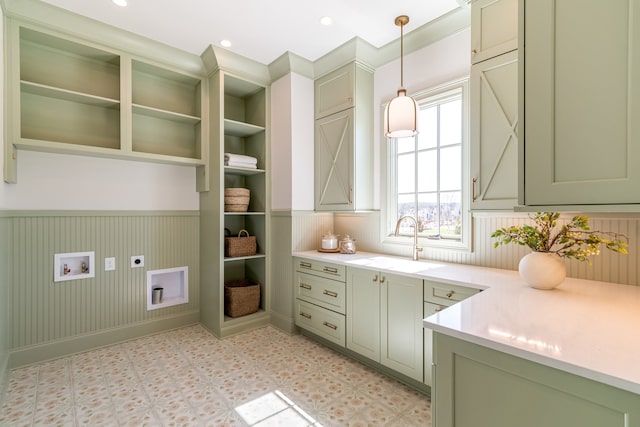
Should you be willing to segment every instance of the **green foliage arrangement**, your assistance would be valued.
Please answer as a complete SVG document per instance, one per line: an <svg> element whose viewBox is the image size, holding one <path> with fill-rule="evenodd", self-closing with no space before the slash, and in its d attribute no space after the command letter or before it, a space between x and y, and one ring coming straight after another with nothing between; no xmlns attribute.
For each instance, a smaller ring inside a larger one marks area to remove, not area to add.
<svg viewBox="0 0 640 427"><path fill-rule="evenodd" d="M586 261L591 264L590 256L599 255L601 244L607 249L622 254L627 254L628 238L621 234L611 232L591 231L588 222L588 216L580 215L574 216L572 220L556 230L557 224L560 214L556 212L538 212L533 215L534 225L513 226L499 229L492 233L491 237L497 239L493 247L506 244L513 243L531 248L534 252L543 252L554 253L561 257L582 261Z"/></svg>

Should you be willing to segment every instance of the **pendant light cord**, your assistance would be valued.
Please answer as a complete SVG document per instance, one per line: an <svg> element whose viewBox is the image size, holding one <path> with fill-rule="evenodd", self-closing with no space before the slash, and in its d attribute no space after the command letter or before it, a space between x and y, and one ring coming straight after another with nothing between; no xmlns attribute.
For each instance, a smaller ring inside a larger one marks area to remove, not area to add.
<svg viewBox="0 0 640 427"><path fill-rule="evenodd" d="M400 49L401 51L401 62L400 66L401 70L401 88L404 88L403 77L404 72L403 71L403 55L404 57L403 50L403 30L404 24L402 24L400 25L401 31Z"/></svg>

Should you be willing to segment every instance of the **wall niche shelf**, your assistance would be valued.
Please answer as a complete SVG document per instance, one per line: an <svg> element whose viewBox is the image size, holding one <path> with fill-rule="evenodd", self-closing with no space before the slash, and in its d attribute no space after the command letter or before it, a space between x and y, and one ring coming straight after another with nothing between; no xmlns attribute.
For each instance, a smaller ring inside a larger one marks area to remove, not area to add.
<svg viewBox="0 0 640 427"><path fill-rule="evenodd" d="M85 252L64 253L54 254L54 282L68 281L95 277L95 252L91 251Z"/></svg>
<svg viewBox="0 0 640 427"><path fill-rule="evenodd" d="M147 271L147 311L171 306L181 304L188 303L188 266L179 267L157 270L151 270ZM152 295L155 288L162 288L162 299L157 303L153 303Z"/></svg>

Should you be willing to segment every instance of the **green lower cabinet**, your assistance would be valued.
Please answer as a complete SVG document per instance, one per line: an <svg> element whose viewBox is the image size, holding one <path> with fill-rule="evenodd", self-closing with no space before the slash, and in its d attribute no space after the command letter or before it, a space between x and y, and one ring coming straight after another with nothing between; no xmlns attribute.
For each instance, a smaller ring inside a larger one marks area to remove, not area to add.
<svg viewBox="0 0 640 427"><path fill-rule="evenodd" d="M423 281L419 279L355 268L347 268L347 348L406 376L421 382L423 381L423 333L422 329L423 305Z"/></svg>
<svg viewBox="0 0 640 427"><path fill-rule="evenodd" d="M592 427L640 427L640 395L623 390L556 369L434 332L434 384L432 390L433 427L565 427L569 426Z"/></svg>

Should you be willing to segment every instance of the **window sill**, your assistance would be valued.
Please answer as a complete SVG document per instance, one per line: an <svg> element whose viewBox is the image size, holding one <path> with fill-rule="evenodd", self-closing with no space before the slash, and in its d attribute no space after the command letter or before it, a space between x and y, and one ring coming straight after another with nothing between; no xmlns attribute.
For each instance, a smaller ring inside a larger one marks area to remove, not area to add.
<svg viewBox="0 0 640 427"><path fill-rule="evenodd" d="M428 249L441 249L461 251L471 252L471 246L468 242L445 239L431 239L423 237L418 237L418 245L423 248ZM399 236L389 235L382 239L382 244L386 245L407 246L409 247L413 245L413 236Z"/></svg>

